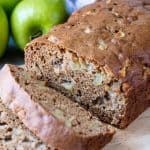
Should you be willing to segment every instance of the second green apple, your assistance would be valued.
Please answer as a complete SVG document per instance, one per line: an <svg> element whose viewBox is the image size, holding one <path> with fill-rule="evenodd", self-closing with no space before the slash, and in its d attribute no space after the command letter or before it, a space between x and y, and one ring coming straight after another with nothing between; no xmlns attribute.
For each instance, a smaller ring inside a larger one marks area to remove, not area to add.
<svg viewBox="0 0 150 150"><path fill-rule="evenodd" d="M0 0L0 4L3 8L7 14L9 16L10 16L12 11L17 4L17 3L21 1L22 0Z"/></svg>
<svg viewBox="0 0 150 150"><path fill-rule="evenodd" d="M23 50L26 44L32 39L40 35L44 34L48 32L50 28L57 24L64 22L67 18L68 15L66 10L65 7L65 2L62 0L23 0L17 5L12 14L11 19L11 26L14 39L19 48Z"/></svg>
<svg viewBox="0 0 150 150"><path fill-rule="evenodd" d="M2 7L0 5L0 58L3 56L5 51L6 51L6 47L8 42L8 37L9 33L8 22L7 17Z"/></svg>

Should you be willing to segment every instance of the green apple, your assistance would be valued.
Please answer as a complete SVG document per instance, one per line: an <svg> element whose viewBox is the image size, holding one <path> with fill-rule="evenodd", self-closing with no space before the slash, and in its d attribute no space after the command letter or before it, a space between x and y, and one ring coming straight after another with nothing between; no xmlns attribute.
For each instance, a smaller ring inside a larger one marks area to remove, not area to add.
<svg viewBox="0 0 150 150"><path fill-rule="evenodd" d="M2 7L0 7L0 31L1 29L0 34L0 57L2 57L5 51L8 41L8 36L9 32L8 23L7 17Z"/></svg>
<svg viewBox="0 0 150 150"><path fill-rule="evenodd" d="M27 43L34 38L38 37L39 36L48 32L50 28L51 28L55 25L63 22L66 20L68 15L66 10L65 7L65 2L62 0L23 0L17 5L12 13L11 19L11 23L12 33L15 41L19 48L23 50L26 44Z"/></svg>
<svg viewBox="0 0 150 150"><path fill-rule="evenodd" d="M9 16L16 5L20 0L0 0L0 7L1 5Z"/></svg>

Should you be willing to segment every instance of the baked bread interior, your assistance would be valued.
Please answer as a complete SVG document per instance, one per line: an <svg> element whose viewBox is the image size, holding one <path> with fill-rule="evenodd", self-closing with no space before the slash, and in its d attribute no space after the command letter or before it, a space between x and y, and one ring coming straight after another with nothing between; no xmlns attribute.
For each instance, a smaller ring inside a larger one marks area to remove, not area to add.
<svg viewBox="0 0 150 150"><path fill-rule="evenodd" d="M45 144L34 135L33 134L33 133L28 130L19 119L19 118L14 115L2 102L0 99L0 149L3 150L28 150L26 149L35 150L50 150Z"/></svg>
<svg viewBox="0 0 150 150"><path fill-rule="evenodd" d="M111 140L115 130L111 127L101 122L96 118L91 115L92 114L79 106L79 104L73 102L64 96L52 89L47 87L45 82L37 80L35 76L25 71L25 69L16 66L10 65L5 65L0 74L0 95L3 102L10 108L31 131L43 141L47 143L51 149L66 150L75 150L79 149L92 150L97 150L103 146Z"/></svg>

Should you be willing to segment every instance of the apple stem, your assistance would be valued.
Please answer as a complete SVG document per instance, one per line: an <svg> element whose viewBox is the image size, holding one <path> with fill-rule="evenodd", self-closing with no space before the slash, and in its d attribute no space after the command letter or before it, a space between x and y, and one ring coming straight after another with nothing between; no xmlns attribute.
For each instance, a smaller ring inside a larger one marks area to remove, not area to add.
<svg viewBox="0 0 150 150"><path fill-rule="evenodd" d="M34 34L30 36L30 41L31 41L36 38L42 35L43 34L41 30L39 31Z"/></svg>

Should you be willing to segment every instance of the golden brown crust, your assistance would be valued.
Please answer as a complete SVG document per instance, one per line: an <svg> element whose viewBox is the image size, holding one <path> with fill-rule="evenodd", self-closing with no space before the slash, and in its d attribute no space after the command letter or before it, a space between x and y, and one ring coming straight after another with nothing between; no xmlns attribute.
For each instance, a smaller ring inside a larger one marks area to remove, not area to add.
<svg viewBox="0 0 150 150"><path fill-rule="evenodd" d="M71 128L66 127L64 123L55 118L51 113L46 111L40 104L32 100L31 96L19 85L13 76L9 65L5 65L3 69L1 70L0 75L0 95L2 99L3 103L5 103L20 119L29 129L43 141L45 142L52 148L60 149L65 150L84 150L82 149L96 150L101 147L103 146L110 141L114 133L114 130L108 130L108 132L104 133L99 133L96 135L92 137L84 137L84 136L74 132ZM92 143L90 142L93 141Z"/></svg>
<svg viewBox="0 0 150 150"><path fill-rule="evenodd" d="M145 65L150 65L150 44L149 40L150 34L150 10L145 8L149 3L143 0L144 3L138 0L133 1L129 0L125 0L130 2L130 5L124 1L116 0L118 1L111 0L110 3L100 2L95 3L84 8L74 13L70 18L67 23L54 27L49 33L48 35L39 38L35 40L28 45L30 45L35 42L51 44L53 44L49 42L54 42L54 44L67 50L72 51L79 56L92 61L101 66L107 65L116 75L120 75L120 71L123 67L127 59L130 59L131 63L141 63ZM91 33L84 33L89 31ZM24 50L28 51L27 48ZM50 38L55 38L54 40Z"/></svg>
<svg viewBox="0 0 150 150"><path fill-rule="evenodd" d="M143 65L141 64L133 64L132 66L128 68L126 72L128 77L123 80L124 83L123 84L125 95L128 98L127 105L123 120L122 121L120 125L121 128L123 128L125 127L136 118L140 114L147 108L150 106L150 81L150 69L148 68L146 68L144 72L143 67Z"/></svg>
<svg viewBox="0 0 150 150"><path fill-rule="evenodd" d="M54 28L48 35L49 40L52 35L58 39L56 44L60 45L59 46L77 53L77 55L89 60L94 61L99 65L108 65L113 72L117 74L124 64L124 61L128 58L130 58L130 61L142 61L138 59L139 55L144 63L150 63L150 62L144 62L149 60L147 54L150 54L149 50L150 44L149 40L150 34L150 14L148 10L141 7L141 5L137 5L137 7L132 7L127 4L123 1L112 1L106 5L105 2L99 2L88 6L78 11L72 15L66 24L60 25ZM88 32L88 28L90 33L84 33Z"/></svg>

